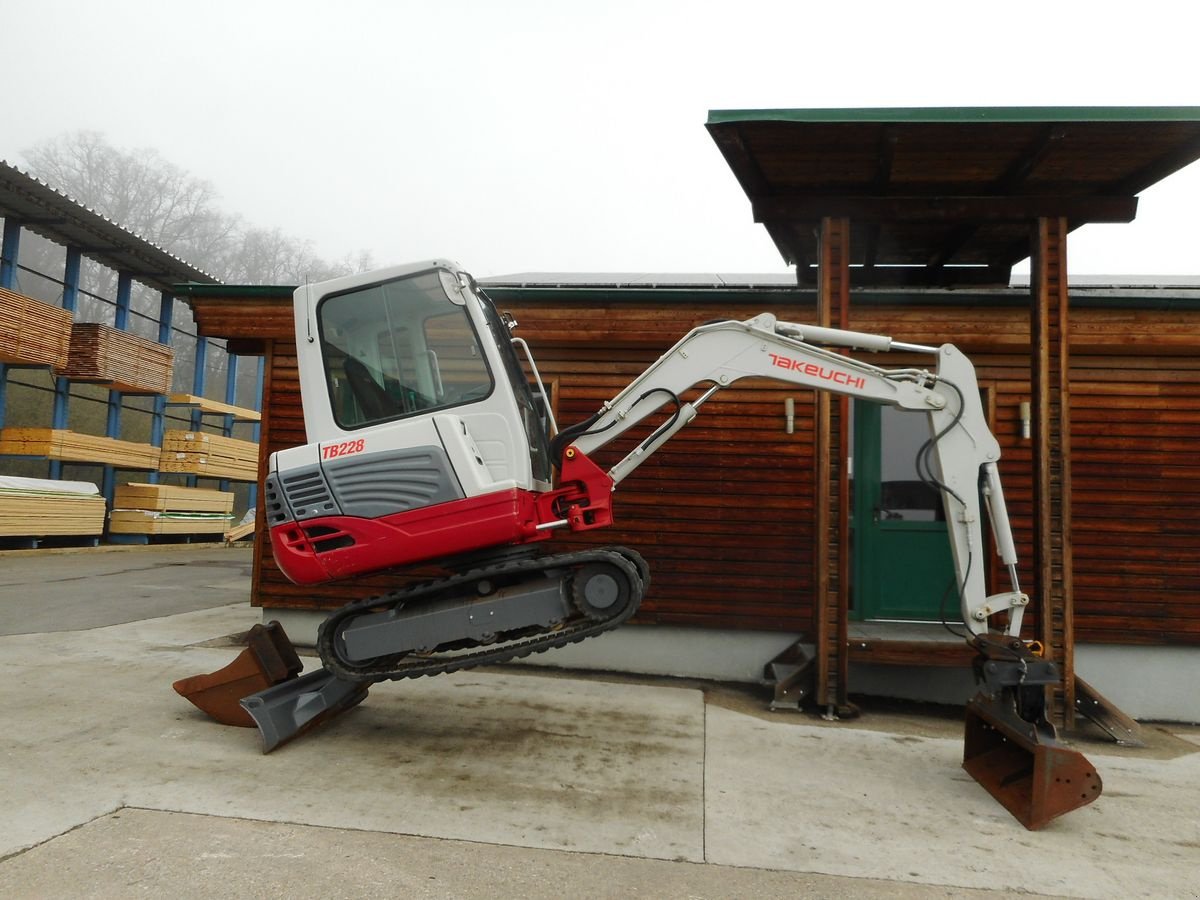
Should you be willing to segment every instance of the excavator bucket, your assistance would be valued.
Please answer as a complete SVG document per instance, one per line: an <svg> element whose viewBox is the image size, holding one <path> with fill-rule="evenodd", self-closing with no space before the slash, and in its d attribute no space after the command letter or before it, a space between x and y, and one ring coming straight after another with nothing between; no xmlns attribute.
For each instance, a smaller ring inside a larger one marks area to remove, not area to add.
<svg viewBox="0 0 1200 900"><path fill-rule="evenodd" d="M981 693L967 704L963 768L1028 829L1036 831L1058 816L1093 802L1102 792L1102 782L1095 769L1083 755L1058 743L1050 727L1048 735L1035 724L1024 720L1012 709Z"/></svg>
<svg viewBox="0 0 1200 900"><path fill-rule="evenodd" d="M297 678L267 688L241 700L241 705L259 729L262 740L262 752L266 754L317 726L356 706L366 698L371 682L356 682L339 679L327 669L322 668Z"/></svg>
<svg viewBox="0 0 1200 900"><path fill-rule="evenodd" d="M256 723L239 701L272 686L295 678L304 666L279 622L273 621L265 625L257 624L249 631L247 647L231 663L212 673L184 678L173 683L175 691L222 724L253 728Z"/></svg>

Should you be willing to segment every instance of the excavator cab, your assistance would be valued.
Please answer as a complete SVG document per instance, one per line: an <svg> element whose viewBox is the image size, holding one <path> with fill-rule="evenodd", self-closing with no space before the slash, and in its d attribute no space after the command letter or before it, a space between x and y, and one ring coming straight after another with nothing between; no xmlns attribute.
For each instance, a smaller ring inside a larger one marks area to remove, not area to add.
<svg viewBox="0 0 1200 900"><path fill-rule="evenodd" d="M549 489L551 472L546 427L503 320L472 280L452 263L433 262L306 286L296 292L297 356L308 444L273 454L266 482L267 513L275 557L284 573L296 583L310 584L531 539L536 495Z"/></svg>

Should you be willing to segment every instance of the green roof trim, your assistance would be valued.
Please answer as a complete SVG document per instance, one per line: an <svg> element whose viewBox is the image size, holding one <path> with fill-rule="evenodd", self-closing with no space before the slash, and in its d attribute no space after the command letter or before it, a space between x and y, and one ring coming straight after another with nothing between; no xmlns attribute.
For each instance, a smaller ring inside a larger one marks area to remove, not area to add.
<svg viewBox="0 0 1200 900"><path fill-rule="evenodd" d="M207 284L192 282L173 285L173 295L179 297L216 298L234 296L241 298L256 299L289 298L293 296L297 286L289 285L253 285Z"/></svg>
<svg viewBox="0 0 1200 900"><path fill-rule="evenodd" d="M1097 106L1093 107L1001 107L849 108L710 110L707 125L753 122L834 123L937 123L942 124L980 122L1004 123L1081 122L1185 122L1200 121L1200 107L1136 107Z"/></svg>

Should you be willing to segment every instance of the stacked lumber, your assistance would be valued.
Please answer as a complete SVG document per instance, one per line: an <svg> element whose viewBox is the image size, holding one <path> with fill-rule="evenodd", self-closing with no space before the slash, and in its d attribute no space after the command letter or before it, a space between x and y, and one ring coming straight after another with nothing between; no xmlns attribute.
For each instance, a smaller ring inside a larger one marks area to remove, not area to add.
<svg viewBox="0 0 1200 900"><path fill-rule="evenodd" d="M146 510L114 510L110 516L109 529L111 534L172 535L210 534L223 535L232 520L231 516L209 513L177 513Z"/></svg>
<svg viewBox="0 0 1200 900"><path fill-rule="evenodd" d="M233 513L234 493L212 489L184 487L171 485L140 483L131 483L116 487L114 495L114 510L144 510L148 511L217 514L228 517Z"/></svg>
<svg viewBox="0 0 1200 900"><path fill-rule="evenodd" d="M7 477L0 487L0 537L39 537L69 535L97 535L103 532L106 504L94 485L85 485L83 490L57 490L55 482ZM69 488L73 483L66 483L62 487Z"/></svg>
<svg viewBox="0 0 1200 900"><path fill-rule="evenodd" d="M171 393L167 401L168 405L175 405L192 407L198 409L204 414L221 415L231 415L235 421L244 422L261 422L261 414L257 411L220 402L195 395L180 393Z"/></svg>
<svg viewBox="0 0 1200 900"><path fill-rule="evenodd" d="M71 312L0 287L0 363L10 364L48 366L57 371L63 369L67 364L72 325Z"/></svg>
<svg viewBox="0 0 1200 900"><path fill-rule="evenodd" d="M234 527L225 532L224 537L225 541L231 544L255 533L256 521L250 521Z"/></svg>
<svg viewBox="0 0 1200 900"><path fill-rule="evenodd" d="M83 434L61 429L7 427L0 430L0 454L39 456L55 460L112 465L119 468L153 470L159 466L159 449L150 445L99 436Z"/></svg>
<svg viewBox="0 0 1200 900"><path fill-rule="evenodd" d="M132 483L115 488L113 510L110 516L110 534L165 535L192 534L223 534L232 521L233 493L216 490L143 483Z"/></svg>
<svg viewBox="0 0 1200 900"><path fill-rule="evenodd" d="M168 430L165 435L158 469L163 472L192 474L205 477L247 481L257 481L259 448L257 443L207 433L178 430Z"/></svg>
<svg viewBox="0 0 1200 900"><path fill-rule="evenodd" d="M165 394L170 391L173 363L173 351L166 345L106 325L95 323L79 323L72 326L69 357L62 375L73 380L103 383L122 393Z"/></svg>

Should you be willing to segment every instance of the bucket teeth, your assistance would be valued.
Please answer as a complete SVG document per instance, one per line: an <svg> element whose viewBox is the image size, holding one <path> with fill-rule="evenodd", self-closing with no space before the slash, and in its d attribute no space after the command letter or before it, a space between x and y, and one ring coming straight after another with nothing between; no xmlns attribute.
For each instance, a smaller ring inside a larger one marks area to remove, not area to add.
<svg viewBox="0 0 1200 900"><path fill-rule="evenodd" d="M214 672L181 679L173 683L175 691L222 724L253 728L256 723L239 703L243 698L296 677L304 667L281 625L274 620L265 625L256 624L248 633L248 646L229 664Z"/></svg>

